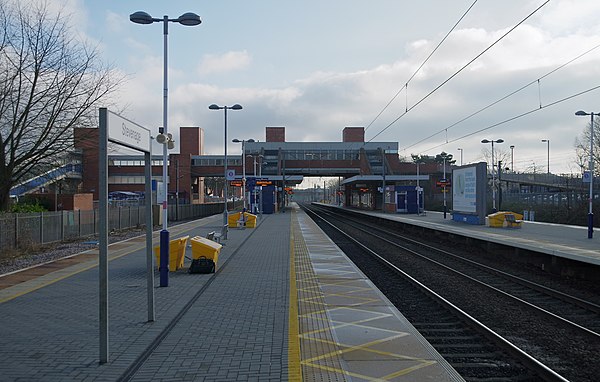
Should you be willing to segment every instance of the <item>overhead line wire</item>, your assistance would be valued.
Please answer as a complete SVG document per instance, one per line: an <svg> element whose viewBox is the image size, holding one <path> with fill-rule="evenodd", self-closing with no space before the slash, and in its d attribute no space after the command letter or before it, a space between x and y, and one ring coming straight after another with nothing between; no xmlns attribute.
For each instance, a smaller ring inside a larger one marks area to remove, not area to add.
<svg viewBox="0 0 600 382"><path fill-rule="evenodd" d="M424 151L432 150L443 146L449 143L452 143L471 136L476 134L515 120L534 113L574 98L598 89L600 89L600 85L593 87L588 89L563 98L542 106L541 108L536 107L536 108L517 115L496 123L486 127L464 135L462 136L437 145L430 148Z"/></svg>
<svg viewBox="0 0 600 382"><path fill-rule="evenodd" d="M566 62L554 69L535 80L534 80L514 91L508 94L486 106L476 111L443 129L402 149L407 150L437 135L442 133L455 126L467 120L497 104L514 95L520 92L528 87L545 78L568 65L591 52L596 49L600 47L600 43L592 48L570 60Z"/></svg>
<svg viewBox="0 0 600 382"><path fill-rule="evenodd" d="M404 89L408 89L408 84L416 75L428 61L454 30L458 25L470 11L477 2L479 0L475 0L463 14L450 30L447 33L444 37L430 53L428 56L415 71L411 76L406 82L404 86L400 89L398 91L385 106L377 115L367 126L365 129L365 133L370 127L381 115L390 105L398 96Z"/></svg>
<svg viewBox="0 0 600 382"><path fill-rule="evenodd" d="M423 97L416 103L395 119L384 128L378 133L367 141L369 142L376 138L392 126L405 115L409 112L415 108L443 86L455 77L465 69L476 60L488 51L533 15L548 3L551 1L547 0L528 15L522 20L510 29L493 43L477 55L457 71L449 77Z"/></svg>

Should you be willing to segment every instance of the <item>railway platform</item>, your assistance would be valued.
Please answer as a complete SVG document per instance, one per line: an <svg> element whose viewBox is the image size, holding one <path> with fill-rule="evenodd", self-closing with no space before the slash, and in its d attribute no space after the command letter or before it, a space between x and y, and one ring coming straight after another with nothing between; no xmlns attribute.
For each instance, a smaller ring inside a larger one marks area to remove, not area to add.
<svg viewBox="0 0 600 382"><path fill-rule="evenodd" d="M600 265L600 229L596 229L595 235L591 240L587 236L587 227L528 221L522 221L522 227L518 229L506 228L496 228L483 225L474 225L453 221L449 212L445 220L442 212L428 211L420 215L412 214L396 214L356 209L352 209L353 212L377 217L383 219L387 219L428 229L441 231L451 234L472 238L516 248L589 264ZM325 204L319 204L331 208L344 208L342 207Z"/></svg>
<svg viewBox="0 0 600 382"><path fill-rule="evenodd" d="M0 381L161 381L215 380L368 381L380 380L399 381L458 381L463 380L371 283L297 206L293 205L284 213L264 215L256 228L231 229L220 254L217 271L213 274L187 274L192 248L186 248L185 268L170 273L169 287L155 287L156 321L147 323L147 314L144 236L109 245L109 363L99 364L98 284L97 249L75 257L61 265L49 265L0 278ZM170 227L171 239L183 236L203 236L221 228L222 216L218 215ZM157 246L158 234L152 241Z"/></svg>

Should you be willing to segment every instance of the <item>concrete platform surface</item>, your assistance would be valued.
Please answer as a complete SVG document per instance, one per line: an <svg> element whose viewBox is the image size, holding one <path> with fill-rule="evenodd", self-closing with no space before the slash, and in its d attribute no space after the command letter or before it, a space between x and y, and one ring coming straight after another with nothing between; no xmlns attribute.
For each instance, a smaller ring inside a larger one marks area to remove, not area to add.
<svg viewBox="0 0 600 382"><path fill-rule="evenodd" d="M145 240L143 236L111 245L109 251L109 363L99 364L99 291L97 250L87 252L79 261L29 277L23 277L18 284L0 288L0 381L248 381L391 380L395 381L462 380L406 320L305 214L294 205L285 212L262 216L257 228L231 229L220 254L217 272L213 274L187 274L192 249L188 245L184 269L170 273L169 287L154 287L156 314L155 322L147 322L147 296L145 266ZM222 215L169 227L172 239L185 235L202 236L221 227ZM155 269L154 276L158 286L158 273Z"/></svg>
<svg viewBox="0 0 600 382"><path fill-rule="evenodd" d="M523 221L521 228L495 228L484 225L474 225L453 221L450 213L446 214L446 220L441 212L427 211L424 215L383 213L379 211L372 211L352 209L353 212L360 213L442 231L524 249L597 265L600 265L600 229L596 229L592 239L587 238L587 227L537 222ZM341 207L324 204L335 209Z"/></svg>

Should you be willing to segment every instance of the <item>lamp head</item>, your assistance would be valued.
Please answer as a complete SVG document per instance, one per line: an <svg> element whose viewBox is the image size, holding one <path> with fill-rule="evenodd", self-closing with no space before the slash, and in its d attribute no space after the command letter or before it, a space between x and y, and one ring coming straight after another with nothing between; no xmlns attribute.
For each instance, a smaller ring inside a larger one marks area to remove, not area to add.
<svg viewBox="0 0 600 382"><path fill-rule="evenodd" d="M231 107L230 108L230 109L235 110L241 110L242 108L242 106L238 104L236 104Z"/></svg>
<svg viewBox="0 0 600 382"><path fill-rule="evenodd" d="M590 115L584 111L580 110L576 112L575 115L580 116L585 116Z"/></svg>
<svg viewBox="0 0 600 382"><path fill-rule="evenodd" d="M150 24L154 22L154 19L147 13L142 11L138 11L130 15L130 21L140 24Z"/></svg>
<svg viewBox="0 0 600 382"><path fill-rule="evenodd" d="M499 139L494 142L498 143L502 143L505 141L503 139Z"/></svg>
<svg viewBox="0 0 600 382"><path fill-rule="evenodd" d="M242 141L236 138L237 139L233 139L232 142L234 143L238 143L242 142Z"/></svg>
<svg viewBox="0 0 600 382"><path fill-rule="evenodd" d="M487 144L485 143L489 143L492 142L487 139L483 139L482 141L481 139L481 143Z"/></svg>
<svg viewBox="0 0 600 382"><path fill-rule="evenodd" d="M161 133L156 136L156 141L160 144L164 144L166 143L168 138L167 137L166 135Z"/></svg>
<svg viewBox="0 0 600 382"><path fill-rule="evenodd" d="M251 138L246 141L247 142L254 143L255 141L255 140Z"/></svg>
<svg viewBox="0 0 600 382"><path fill-rule="evenodd" d="M200 18L197 14L190 12L181 15L176 21L185 26L194 26L198 25L202 22Z"/></svg>
<svg viewBox="0 0 600 382"><path fill-rule="evenodd" d="M209 107L210 110L218 110L222 109L222 108L215 104L211 104Z"/></svg>

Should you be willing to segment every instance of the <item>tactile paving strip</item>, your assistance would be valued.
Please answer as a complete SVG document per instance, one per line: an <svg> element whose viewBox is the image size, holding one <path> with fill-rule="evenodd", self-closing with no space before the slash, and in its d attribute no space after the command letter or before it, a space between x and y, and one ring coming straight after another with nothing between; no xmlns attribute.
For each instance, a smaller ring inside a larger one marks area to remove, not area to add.
<svg viewBox="0 0 600 382"><path fill-rule="evenodd" d="M339 357L330 355L338 351L333 335L325 307L324 296L320 288L310 260L309 253L296 218L292 220L295 240L294 245L297 289L298 297L299 332L301 352L302 377L304 381L346 381ZM312 364L310 360L321 359L318 365ZM318 332L317 338L313 335Z"/></svg>

